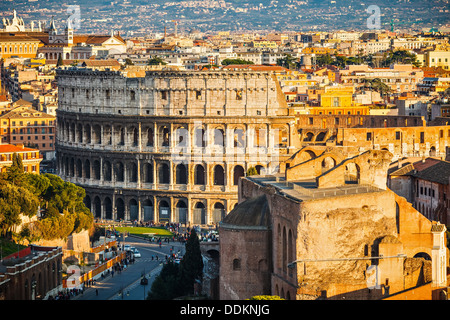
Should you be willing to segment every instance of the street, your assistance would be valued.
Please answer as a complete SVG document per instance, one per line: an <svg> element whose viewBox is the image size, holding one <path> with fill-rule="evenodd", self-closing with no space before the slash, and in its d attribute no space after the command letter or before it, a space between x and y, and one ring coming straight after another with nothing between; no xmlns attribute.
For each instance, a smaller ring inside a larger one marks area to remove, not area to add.
<svg viewBox="0 0 450 320"><path fill-rule="evenodd" d="M128 237L119 245L126 244L138 249L141 254L141 258L135 258L135 262L127 266L128 267L120 272L116 272L96 281L95 285L85 287L84 293L70 298L73 300L145 300L148 291L150 290L152 282L159 273L165 260L165 256L171 254L170 250L173 248L172 252L176 254L179 250L181 256L185 254L184 244L172 241L170 243L162 242L161 247L155 242L148 242L136 237ZM141 285L140 280L144 273L149 280L148 285Z"/></svg>

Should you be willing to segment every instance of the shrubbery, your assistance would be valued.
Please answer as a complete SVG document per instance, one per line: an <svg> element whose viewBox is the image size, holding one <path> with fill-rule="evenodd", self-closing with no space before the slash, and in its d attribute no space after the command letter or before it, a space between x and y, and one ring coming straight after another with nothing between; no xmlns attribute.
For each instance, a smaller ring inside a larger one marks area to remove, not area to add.
<svg viewBox="0 0 450 320"><path fill-rule="evenodd" d="M84 204L85 190L69 182L63 181L60 177L50 174L39 175L30 173L24 173L20 156L14 154L13 163L6 172L0 174L0 218L0 224L1 236L11 238L13 228L21 223L20 214L30 217L35 216L40 208L41 216L39 220L24 226L19 238L31 240L43 239L47 240L64 239L73 233L92 228L93 222L93 217L90 211Z"/></svg>

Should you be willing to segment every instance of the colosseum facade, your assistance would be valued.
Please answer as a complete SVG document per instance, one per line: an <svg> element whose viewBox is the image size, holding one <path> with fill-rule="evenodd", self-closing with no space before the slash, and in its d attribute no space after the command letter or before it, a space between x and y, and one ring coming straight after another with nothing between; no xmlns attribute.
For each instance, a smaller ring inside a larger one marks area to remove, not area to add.
<svg viewBox="0 0 450 320"><path fill-rule="evenodd" d="M86 189L85 202L96 218L106 220L177 222L189 224L216 224L238 203L237 190L240 177L244 176L250 167L254 167L260 172L272 172L278 170L278 164L291 156L297 150L295 117L288 114L288 109L275 77L269 72L243 71L147 71L144 77L127 77L124 72L101 71L79 68L70 68L57 70L59 103L57 114L57 138L56 142L58 175Z"/></svg>

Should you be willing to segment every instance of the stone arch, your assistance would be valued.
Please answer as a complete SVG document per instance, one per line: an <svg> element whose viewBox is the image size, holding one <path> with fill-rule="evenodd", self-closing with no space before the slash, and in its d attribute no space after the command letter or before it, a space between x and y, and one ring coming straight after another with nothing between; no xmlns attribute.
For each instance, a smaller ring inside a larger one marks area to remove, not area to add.
<svg viewBox="0 0 450 320"><path fill-rule="evenodd" d="M170 202L164 199L161 199L159 202L159 221L162 222L169 222L170 220L170 214L171 210L170 206Z"/></svg>
<svg viewBox="0 0 450 320"><path fill-rule="evenodd" d="M218 201L214 203L213 207L212 222L215 223L222 221L225 216L225 207L223 203L223 202Z"/></svg>
<svg viewBox="0 0 450 320"><path fill-rule="evenodd" d="M176 179L176 184L187 184L188 179L187 174L187 169L185 165L181 163L177 165L176 164L175 175Z"/></svg>
<svg viewBox="0 0 450 320"><path fill-rule="evenodd" d="M213 128L213 145L217 147L225 147L225 143L226 139L225 130L222 128L224 127L217 127Z"/></svg>
<svg viewBox="0 0 450 320"><path fill-rule="evenodd" d="M101 170L100 161L98 160L94 160L93 167L93 171L94 179L99 180L101 179Z"/></svg>
<svg viewBox="0 0 450 320"><path fill-rule="evenodd" d="M101 206L101 201L99 197L97 196L95 196L93 203L93 213L94 217L99 218L101 218L102 209Z"/></svg>
<svg viewBox="0 0 450 320"><path fill-rule="evenodd" d="M134 162L133 162L128 165L129 170L128 174L129 180L129 182L137 182L138 180L138 167L136 163Z"/></svg>
<svg viewBox="0 0 450 320"><path fill-rule="evenodd" d="M91 211L91 205L92 207L91 199L89 195L86 195L84 199L83 200L84 203L87 208Z"/></svg>
<svg viewBox="0 0 450 320"><path fill-rule="evenodd" d="M109 125L105 125L103 128L103 140L105 144L111 145L112 143L112 127Z"/></svg>
<svg viewBox="0 0 450 320"><path fill-rule="evenodd" d="M139 219L139 211L138 202L136 201L137 200L133 198L131 199L130 199L128 204L129 208L130 217L130 221L138 221Z"/></svg>
<svg viewBox="0 0 450 320"><path fill-rule="evenodd" d="M85 143L91 143L91 128L90 124L86 124L84 127L84 131Z"/></svg>
<svg viewBox="0 0 450 320"><path fill-rule="evenodd" d="M105 181L112 181L112 166L110 162L109 161L105 161L103 165L103 170L104 170L103 174Z"/></svg>
<svg viewBox="0 0 450 320"><path fill-rule="evenodd" d="M256 147L267 147L267 128L262 126L258 126L254 128L254 137L253 146Z"/></svg>
<svg viewBox="0 0 450 320"><path fill-rule="evenodd" d="M76 135L78 144L79 143L83 143L83 127L81 123L80 122L77 126Z"/></svg>
<svg viewBox="0 0 450 320"><path fill-rule="evenodd" d="M135 126L131 126L127 131L128 135L128 140L131 146L135 147L138 146L139 142L139 130Z"/></svg>
<svg viewBox="0 0 450 320"><path fill-rule="evenodd" d="M170 173L169 166L167 163L163 162L158 164L158 182L161 184L169 184L170 182Z"/></svg>
<svg viewBox="0 0 450 320"><path fill-rule="evenodd" d="M91 177L91 167L89 159L86 159L85 162L84 167L85 167L84 171L84 175L86 179L90 179Z"/></svg>
<svg viewBox="0 0 450 320"><path fill-rule="evenodd" d="M326 132L322 131L318 133L315 139L315 141L320 142L324 141L326 137Z"/></svg>
<svg viewBox="0 0 450 320"><path fill-rule="evenodd" d="M240 178L245 176L245 171L242 165L236 165L233 170L233 185L238 185L239 181Z"/></svg>
<svg viewBox="0 0 450 320"><path fill-rule="evenodd" d="M429 151L429 156L431 157L435 157L437 153L436 152L436 147L434 146L432 146Z"/></svg>
<svg viewBox="0 0 450 320"><path fill-rule="evenodd" d="M112 220L113 218L112 202L110 198L108 197L107 196L104 200L105 215L105 219L107 219Z"/></svg>
<svg viewBox="0 0 450 320"><path fill-rule="evenodd" d="M189 132L187 126L182 124L183 125L178 125L173 129L174 131L174 138L175 148L184 149L188 147L189 145Z"/></svg>
<svg viewBox="0 0 450 320"><path fill-rule="evenodd" d="M153 174L153 164L149 163L144 163L143 168L143 181L146 183L153 183L154 179Z"/></svg>
<svg viewBox="0 0 450 320"><path fill-rule="evenodd" d="M154 221L154 208L153 201L150 199L145 199L143 202L143 220L146 221Z"/></svg>
<svg viewBox="0 0 450 320"><path fill-rule="evenodd" d="M203 225L207 223L206 214L206 208L203 202L201 201L197 201L194 206L193 215L193 221L194 225Z"/></svg>
<svg viewBox="0 0 450 320"><path fill-rule="evenodd" d="M322 161L321 168L322 166L322 173L326 172L331 169L335 167L336 165L336 161L333 157L329 156L325 156Z"/></svg>
<svg viewBox="0 0 450 320"><path fill-rule="evenodd" d="M428 261L431 261L431 256L426 252L419 252L414 255L414 258L422 258Z"/></svg>
<svg viewBox="0 0 450 320"><path fill-rule="evenodd" d="M146 145L150 147L153 147L154 145L154 132L153 128L149 127L146 131Z"/></svg>
<svg viewBox="0 0 450 320"><path fill-rule="evenodd" d="M240 127L237 127L233 129L233 146L236 148L245 148L246 144L245 134L246 130L245 129Z"/></svg>
<svg viewBox="0 0 450 320"><path fill-rule="evenodd" d="M207 144L206 133L205 129L202 127L195 127L194 130L194 146L197 147L206 147Z"/></svg>
<svg viewBox="0 0 450 320"><path fill-rule="evenodd" d="M101 126L97 124L93 126L93 140L94 144L101 144L102 142L101 130Z"/></svg>
<svg viewBox="0 0 450 320"><path fill-rule="evenodd" d="M121 162L117 162L115 166L115 181L122 182L124 182L124 177L125 173L124 164Z"/></svg>
<svg viewBox="0 0 450 320"><path fill-rule="evenodd" d="M313 141L314 135L312 132L307 132L304 137L303 140L304 142L308 142Z"/></svg>
<svg viewBox="0 0 450 320"><path fill-rule="evenodd" d="M221 185L221 186L225 185L225 174L224 169L222 165L216 165L215 167L214 165L213 176L213 184L216 185Z"/></svg>
<svg viewBox="0 0 450 320"><path fill-rule="evenodd" d="M354 183L358 184L360 181L360 169L359 165L354 162L349 162L345 165L345 169L344 178L346 184L354 184Z"/></svg>
<svg viewBox="0 0 450 320"><path fill-rule="evenodd" d="M81 159L77 159L76 164L76 175L78 178L82 178L83 176L82 162Z"/></svg>
<svg viewBox="0 0 450 320"><path fill-rule="evenodd" d="M123 199L121 198L116 198L115 202L116 210L116 219L119 220L125 220L125 204Z"/></svg>
<svg viewBox="0 0 450 320"><path fill-rule="evenodd" d="M170 134L171 136L170 128L166 125L162 125L159 129L158 131L159 143L158 145L161 147L169 147L170 145Z"/></svg>
<svg viewBox="0 0 450 320"><path fill-rule="evenodd" d="M188 213L187 204L187 200L181 199L177 202L176 207L176 215L177 219L174 219L177 221L183 224L186 224L188 220Z"/></svg>
<svg viewBox="0 0 450 320"><path fill-rule="evenodd" d="M194 184L197 185L205 185L206 180L205 177L205 167L201 164L197 164L194 168Z"/></svg>
<svg viewBox="0 0 450 320"><path fill-rule="evenodd" d="M265 167L262 165L256 165L255 168L258 174L259 175L264 174L265 170Z"/></svg>
<svg viewBox="0 0 450 320"><path fill-rule="evenodd" d="M70 176L73 177L75 176L75 162L74 158L71 158L70 161L69 172L70 170Z"/></svg>

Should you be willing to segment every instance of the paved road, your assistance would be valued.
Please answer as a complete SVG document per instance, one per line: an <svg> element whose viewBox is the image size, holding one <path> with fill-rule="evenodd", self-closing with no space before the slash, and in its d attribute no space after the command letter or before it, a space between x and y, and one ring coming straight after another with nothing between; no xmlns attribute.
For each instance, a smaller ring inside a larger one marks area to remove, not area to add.
<svg viewBox="0 0 450 320"><path fill-rule="evenodd" d="M179 251L182 256L185 253L184 244L172 241L168 244L163 242L161 247L156 243L149 243L135 237L128 237L123 244L128 244L137 248L141 254L141 258L135 258L135 263L128 265L126 269L119 273L115 272L113 276L110 275L101 280L97 280L95 285L90 287L85 287L84 293L71 298L73 300L144 300L151 286L151 283L162 268L162 264L165 260L165 255L170 255L170 248L175 254ZM149 279L149 284L145 286L139 284L142 274L146 274ZM158 260L155 259L158 255Z"/></svg>

